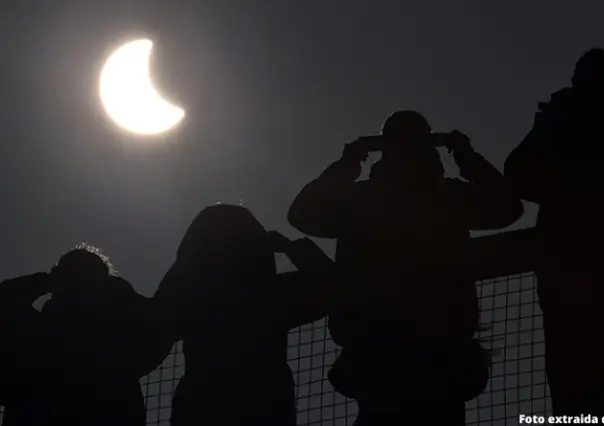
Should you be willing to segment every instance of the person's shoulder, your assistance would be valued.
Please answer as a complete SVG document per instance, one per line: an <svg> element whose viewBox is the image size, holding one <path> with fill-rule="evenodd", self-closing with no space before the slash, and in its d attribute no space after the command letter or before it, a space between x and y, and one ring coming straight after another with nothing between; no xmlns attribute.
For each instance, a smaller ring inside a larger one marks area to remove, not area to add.
<svg viewBox="0 0 604 426"><path fill-rule="evenodd" d="M364 194L366 194L374 192L376 187L377 187L376 183L371 181L370 179L365 179L367 180L362 180L354 182L354 183L350 189L349 196L353 196L353 199L358 199L359 197L363 198Z"/></svg>
<svg viewBox="0 0 604 426"><path fill-rule="evenodd" d="M374 182L370 179L364 179L366 180L361 180L354 183L355 188L364 188L373 187L375 186L375 182Z"/></svg>
<svg viewBox="0 0 604 426"><path fill-rule="evenodd" d="M382 191L387 183L380 179L372 178L368 178L368 179L356 181L354 184L354 188L360 192L362 191L366 191L370 192L375 191Z"/></svg>
<svg viewBox="0 0 604 426"><path fill-rule="evenodd" d="M539 110L543 112L547 112L561 107L566 105L571 102L576 98L576 94L574 90L570 87L566 87L551 94L550 98L547 102L543 102L539 103Z"/></svg>
<svg viewBox="0 0 604 426"><path fill-rule="evenodd" d="M576 91L570 87L566 87L566 88L561 89L551 94L550 98L550 102L562 101L566 100L573 99L576 97Z"/></svg>
<svg viewBox="0 0 604 426"><path fill-rule="evenodd" d="M474 193L475 188L472 184L468 182L461 179L455 178L446 178L443 187L443 192L446 199L450 200L459 199L459 198L464 199L471 194Z"/></svg>
<svg viewBox="0 0 604 426"><path fill-rule="evenodd" d="M108 280L107 284L113 296L128 298L144 298L144 296L137 292L130 282L125 279L121 277L115 276L111 276Z"/></svg>
<svg viewBox="0 0 604 426"><path fill-rule="evenodd" d="M446 190L450 190L455 191L460 190L464 190L470 186L472 185L466 181L463 180L458 178L445 178L444 181L444 185L443 185Z"/></svg>
<svg viewBox="0 0 604 426"><path fill-rule="evenodd" d="M565 87L551 94L551 99L558 99L564 97L569 97L574 96L575 92L571 87Z"/></svg>
<svg viewBox="0 0 604 426"><path fill-rule="evenodd" d="M113 288L118 289L125 291L127 290L132 291L134 291L134 287L132 286L130 282L123 278L118 276L110 276L108 280L108 284Z"/></svg>

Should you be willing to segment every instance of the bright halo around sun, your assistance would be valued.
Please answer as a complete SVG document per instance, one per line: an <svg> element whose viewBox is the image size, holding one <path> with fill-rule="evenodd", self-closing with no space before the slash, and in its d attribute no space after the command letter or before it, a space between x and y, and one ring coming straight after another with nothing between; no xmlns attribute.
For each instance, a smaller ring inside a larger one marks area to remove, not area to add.
<svg viewBox="0 0 604 426"><path fill-rule="evenodd" d="M171 104L162 98L152 85L149 66L151 52L153 45L152 41L147 39L140 39L123 45L110 54L103 67L100 78L100 97L106 112L118 125L131 132L146 135L152 135L165 132L176 126L185 117L185 111L181 108Z"/></svg>

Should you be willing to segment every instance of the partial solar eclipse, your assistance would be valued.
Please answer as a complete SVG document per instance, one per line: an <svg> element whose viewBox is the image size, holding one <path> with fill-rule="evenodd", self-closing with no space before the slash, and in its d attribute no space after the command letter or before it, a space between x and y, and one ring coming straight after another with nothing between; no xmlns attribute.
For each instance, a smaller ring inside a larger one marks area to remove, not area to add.
<svg viewBox="0 0 604 426"><path fill-rule="evenodd" d="M152 135L165 132L175 127L184 117L185 111L181 108L170 103L162 98L152 85L149 66L151 52L153 44L151 40L141 39L124 44L109 55L104 64L101 72L99 89L101 101L109 117L126 130L135 133L145 135Z"/></svg>

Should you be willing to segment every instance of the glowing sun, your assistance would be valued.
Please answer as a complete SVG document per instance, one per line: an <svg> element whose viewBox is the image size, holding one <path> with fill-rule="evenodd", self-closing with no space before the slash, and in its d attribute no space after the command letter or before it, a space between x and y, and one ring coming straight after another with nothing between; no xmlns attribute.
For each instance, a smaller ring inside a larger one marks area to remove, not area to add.
<svg viewBox="0 0 604 426"><path fill-rule="evenodd" d="M109 117L126 130L137 134L150 135L162 133L174 128L185 117L185 110L166 101L154 88L151 81L149 65L150 56L153 44L151 40L141 39L124 44L111 53L106 60L101 71L99 88L101 101Z"/></svg>

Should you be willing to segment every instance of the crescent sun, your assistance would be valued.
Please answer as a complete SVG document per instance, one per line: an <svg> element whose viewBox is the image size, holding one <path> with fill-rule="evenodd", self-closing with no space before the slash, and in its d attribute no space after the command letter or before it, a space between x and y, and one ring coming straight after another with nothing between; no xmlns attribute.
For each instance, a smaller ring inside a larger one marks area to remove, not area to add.
<svg viewBox="0 0 604 426"><path fill-rule="evenodd" d="M162 133L176 126L183 118L186 113L183 109L168 102L156 91L151 82L149 62L153 43L148 39L140 39L125 44L118 48L109 55L101 71L99 90L101 101L107 114L120 126L131 132L146 135Z"/></svg>

